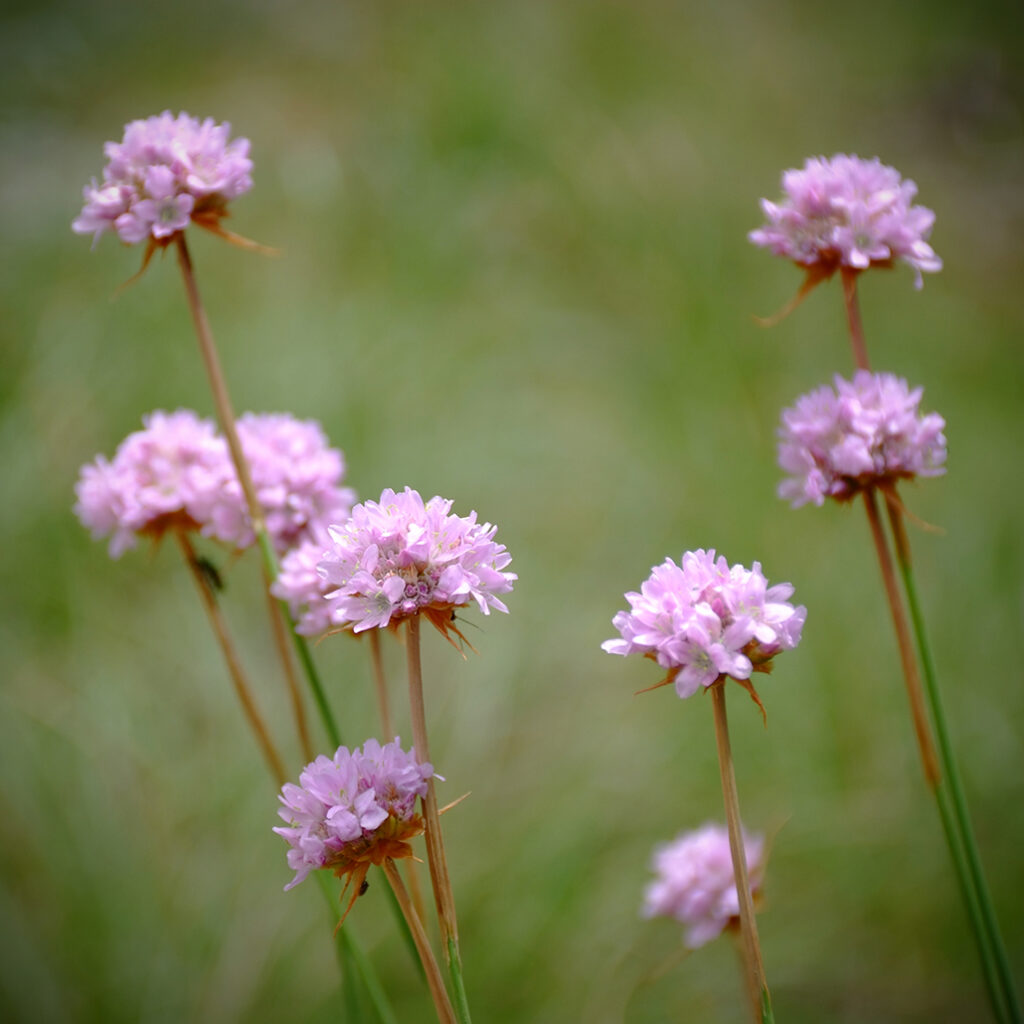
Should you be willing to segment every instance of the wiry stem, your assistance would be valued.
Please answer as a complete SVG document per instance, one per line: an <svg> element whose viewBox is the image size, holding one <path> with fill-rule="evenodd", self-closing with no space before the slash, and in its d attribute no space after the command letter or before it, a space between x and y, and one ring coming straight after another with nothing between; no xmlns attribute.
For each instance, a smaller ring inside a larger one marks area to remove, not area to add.
<svg viewBox="0 0 1024 1024"><path fill-rule="evenodd" d="M286 774L282 760L273 742L249 688L244 671L209 581L201 569L191 542L183 529L175 529L175 534L183 555L195 582L215 635L220 646L231 680L244 712L278 786L282 786L286 780Z"/></svg>
<svg viewBox="0 0 1024 1024"><path fill-rule="evenodd" d="M382 730L382 737L386 743L394 739L387 688L387 682L383 666L379 634L379 629L370 629L369 636L371 663Z"/></svg>
<svg viewBox="0 0 1024 1024"><path fill-rule="evenodd" d="M882 527L873 490L867 489L863 492L864 502L895 630L900 658L916 736L926 781L933 791L939 787L941 774L928 720L921 679L914 653L908 622L899 591L891 555Z"/></svg>
<svg viewBox="0 0 1024 1024"><path fill-rule="evenodd" d="M957 864L963 894L969 910L981 954L982 964L997 1019L1013 1024L1021 1024L1022 1013L1000 928L979 853L938 687L936 671L916 588L909 543L900 506L894 493L885 492L886 506L914 630L946 785L961 843L963 863Z"/></svg>
<svg viewBox="0 0 1024 1024"><path fill-rule="evenodd" d="M748 993L756 1024L773 1021L770 998L765 976L750 887L727 720L725 680L711 686L716 738L724 803L740 913L740 924Z"/></svg>
<svg viewBox="0 0 1024 1024"><path fill-rule="evenodd" d="M275 644L284 671L301 750L307 763L313 761L314 753L309 733L307 720L298 681L290 655L288 644L288 636L289 628L285 621L280 603L275 599L270 590L273 580L268 576L266 564L263 569L265 596Z"/></svg>
<svg viewBox="0 0 1024 1024"><path fill-rule="evenodd" d="M199 293L190 255L183 231L175 236L179 264L185 286L188 303L212 393L219 423L226 439L261 554L268 588L279 572L277 560L238 434L235 416L210 326ZM331 743L336 747L341 744L340 733L328 704L305 639L295 632L293 623L285 605L280 603L281 612L289 626L293 642ZM292 664L285 658L286 678Z"/></svg>
<svg viewBox="0 0 1024 1024"><path fill-rule="evenodd" d="M429 989L441 1024L456 1024L456 1018L444 984L443 978L432 950L422 922L413 906L409 895L393 860L389 858L381 865L412 933L425 973Z"/></svg>
<svg viewBox="0 0 1024 1024"><path fill-rule="evenodd" d="M863 331L856 288L858 272L844 267L841 271L841 277L844 301L854 361L858 369L869 370L870 366Z"/></svg>
<svg viewBox="0 0 1024 1024"><path fill-rule="evenodd" d="M442 944L445 950L461 1024L469 1024L470 1019L464 986L454 901L441 830L434 783L433 777L427 781L428 790L423 802L428 863L441 932ZM416 757L421 762L430 762L423 693L419 617L413 614L407 621L407 640L406 647L411 717Z"/></svg>

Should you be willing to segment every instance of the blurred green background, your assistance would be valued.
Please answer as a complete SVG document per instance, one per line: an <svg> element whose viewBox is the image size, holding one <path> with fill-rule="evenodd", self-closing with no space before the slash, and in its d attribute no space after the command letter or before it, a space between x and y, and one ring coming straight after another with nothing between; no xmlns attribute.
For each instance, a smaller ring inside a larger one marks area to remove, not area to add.
<svg viewBox="0 0 1024 1024"><path fill-rule="evenodd" d="M791 510L775 498L774 432L781 406L851 365L837 283L819 288L795 315L769 331L751 322L789 299L801 274L745 242L782 170L820 152L878 155L918 182L946 268L915 293L910 270L868 274L861 290L866 331L876 367L903 373L948 420L949 475L903 491L910 510L945 533L912 536L942 684L984 855L1018 978L1024 986L1022 595L1024 115L1020 7L1014 3L538 3L181 2L171 5L105 3L5 4L0 31L3 371L0 387L2 618L0 625L0 1018L15 1021L330 1021L342 1016L324 908L312 883L290 893L272 786L246 731L188 577L171 546L110 561L70 514L78 466L115 446L151 408L212 409L174 262L157 259L142 280L110 301L141 252L71 234L81 191L126 121L170 108L227 121L252 140L256 182L228 226L282 250L278 259L252 255L193 231L193 254L238 410L285 410L322 421L362 497L408 484L497 523L520 577L507 616L469 616L470 658L427 637L428 708L443 799L473 793L446 821L471 1003L478 1022L745 1021L735 956L725 939L683 958L680 925L638 917L652 846L722 813L709 702L633 692L657 680L654 666L601 654L613 615L655 562L704 545L794 584L809 613L804 641L762 686L769 727L737 688L730 700L740 792L747 825L775 836L760 929L779 1023L986 1020L978 962L919 766L866 525L855 507ZM299 769L250 556L230 568L225 601L263 703ZM433 1016L394 931L377 882L349 919L384 975L404 1023ZM340 636L315 651L351 742L377 733L364 650ZM403 654L387 645L398 700Z"/></svg>

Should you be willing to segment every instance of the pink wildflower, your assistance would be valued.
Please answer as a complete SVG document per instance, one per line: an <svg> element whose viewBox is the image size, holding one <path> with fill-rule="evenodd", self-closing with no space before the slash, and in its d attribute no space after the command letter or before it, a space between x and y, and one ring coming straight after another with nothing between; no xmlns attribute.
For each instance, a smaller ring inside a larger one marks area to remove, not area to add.
<svg viewBox="0 0 1024 1024"><path fill-rule="evenodd" d="M329 552L331 541L325 525L313 524L309 529L307 538L286 553L282 559L278 577L271 590L279 598L288 602L292 614L296 621L296 632L306 636L314 636L324 633L335 624L334 613L339 599L337 589L318 572L318 564Z"/></svg>
<svg viewBox="0 0 1024 1024"><path fill-rule="evenodd" d="M945 472L946 447L943 418L935 413L923 415L918 411L923 389L910 390L905 380L892 375L860 370L850 382L837 375L834 390L827 385L799 398L794 406L783 411L779 437L779 460L781 468L791 476L778 486L779 496L792 502L794 508L811 501L820 506L829 497L845 501L866 487L892 485L897 479L939 475Z"/></svg>
<svg viewBox="0 0 1024 1024"><path fill-rule="evenodd" d="M643 913L645 917L662 916L672 917L686 925L685 943L690 948L696 948L716 938L725 928L738 922L739 904L727 829L720 825L709 823L696 830L683 833L673 842L656 847L651 865L657 877L648 886L645 892ZM757 895L762 884L764 843L761 837L744 835L744 846L752 895Z"/></svg>
<svg viewBox="0 0 1024 1024"><path fill-rule="evenodd" d="M237 421L238 432L269 533L279 554L305 540L312 525L319 522L342 523L347 519L355 496L353 490L341 486L345 468L342 452L329 446L320 425L314 421L300 421L287 414L259 414L247 413ZM255 541L244 497L237 476L233 475L210 509L207 533L238 548L246 548Z"/></svg>
<svg viewBox="0 0 1024 1024"><path fill-rule="evenodd" d="M108 160L101 185L94 181L84 188L85 205L71 226L75 232L94 235L94 240L106 231L114 230L124 243L133 244L147 240L152 244L164 244L192 221L217 232L220 219L227 214L227 203L248 190L252 183L248 140L242 137L229 141L230 124L199 120L181 112L176 118L167 110L160 115L128 123L121 143L107 142L104 148Z"/></svg>
<svg viewBox="0 0 1024 1024"><path fill-rule="evenodd" d="M203 524L216 497L234 475L225 443L217 435L213 423L200 419L195 412L183 409L172 413L156 411L143 418L144 429L128 436L119 446L112 461L100 457L82 468L76 488L76 515L95 537L111 536L109 552L115 558L134 545L141 534L159 537L169 528L197 529Z"/></svg>
<svg viewBox="0 0 1024 1024"><path fill-rule="evenodd" d="M828 277L842 266L856 272L872 267L889 267L897 260L914 267L918 289L923 285L921 273L941 270L942 262L927 242L935 217L931 210L910 204L917 192L916 185L876 158L871 161L840 154L830 158L808 158L802 170L791 169L782 173L783 200L778 204L763 199L761 205L769 223L749 234L750 241L807 268L817 280Z"/></svg>
<svg viewBox="0 0 1024 1024"><path fill-rule="evenodd" d="M625 594L632 610L618 612L612 620L622 637L605 641L601 647L608 653L623 655L639 653L651 658L669 672L662 685L672 682L681 699L728 677L742 683L760 705L754 689L748 682L753 672L769 672L775 654L798 646L807 609L788 604L794 588L787 583L769 587L758 562L749 570L740 565L730 566L723 556L716 559L714 549L684 553L681 567L670 559L653 568L651 575L641 586L641 591Z"/></svg>
<svg viewBox="0 0 1024 1024"><path fill-rule="evenodd" d="M517 575L503 571L511 559L504 545L494 542L495 526L477 523L475 511L465 518L450 514L451 502L436 496L425 503L417 492L407 487L404 492L383 491L379 503L370 501L354 506L350 520L342 525L328 527L333 545L318 565L321 575L338 590L331 596L336 602L333 617L339 625L351 625L354 632L383 627L422 612L441 632L457 631L451 622L451 610L474 601L485 615L493 608L506 613L507 608L497 595L509 592Z"/></svg>
<svg viewBox="0 0 1024 1024"><path fill-rule="evenodd" d="M330 868L340 876L347 875L354 884L353 902L369 865L413 855L408 841L423 831L423 821L416 812L416 799L427 794L427 780L434 775L431 764L418 762L412 752L404 752L398 739L383 746L373 739L351 751L342 745L331 758L320 755L301 772L299 786L287 782L281 790L279 815L288 825L272 829L289 842L288 863L296 875L285 887L286 891L301 883L313 869Z"/></svg>

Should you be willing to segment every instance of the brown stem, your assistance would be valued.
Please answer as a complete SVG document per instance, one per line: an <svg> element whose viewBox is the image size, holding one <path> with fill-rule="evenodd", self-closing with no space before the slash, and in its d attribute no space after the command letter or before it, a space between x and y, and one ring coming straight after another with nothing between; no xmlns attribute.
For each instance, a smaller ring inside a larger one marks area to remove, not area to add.
<svg viewBox="0 0 1024 1024"><path fill-rule="evenodd" d="M867 488L864 492L864 502L895 630L911 712L924 772L928 784L934 791L942 780L928 718L922 683L914 652L911 634L886 537L883 531L873 490Z"/></svg>
<svg viewBox="0 0 1024 1024"><path fill-rule="evenodd" d="M430 946L423 924L412 903L394 861L389 858L384 861L382 868L408 924L425 971L427 981L441 1024L456 1024L456 1018L436 959Z"/></svg>
<svg viewBox="0 0 1024 1024"><path fill-rule="evenodd" d="M843 294L854 360L858 369L869 370L870 368L859 308L857 293L857 281L858 271L843 267L841 271Z"/></svg>
<svg viewBox="0 0 1024 1024"><path fill-rule="evenodd" d="M450 938L457 943L458 936L453 897L439 819L434 781L431 777L427 782L428 790L422 802L425 816L425 834L430 872L442 937L442 944L447 953ZM420 624L418 616L414 615L407 620L407 641L406 645L411 715L415 755L420 762L430 762L423 694L420 652Z"/></svg>
<svg viewBox="0 0 1024 1024"><path fill-rule="evenodd" d="M264 590L267 601L267 608L275 643L284 672L291 705L301 749L307 763L315 757L308 728L308 724L298 679L289 649L288 628L283 615L280 603L271 593L270 589L272 582L265 566L263 568Z"/></svg>
<svg viewBox="0 0 1024 1024"><path fill-rule="evenodd" d="M724 680L713 685L711 689L722 790L739 905L740 926L746 970L745 974L748 992L756 1024L761 1024L761 1006L768 993L760 947L749 880L727 720L725 685Z"/></svg>
<svg viewBox="0 0 1024 1024"><path fill-rule="evenodd" d="M200 568L193 546L184 530L179 529L174 531L185 559L196 583L203 604L220 647L237 695L278 786L283 786L286 780L284 765L272 741L250 691L240 662L215 596L207 579Z"/></svg>
<svg viewBox="0 0 1024 1024"><path fill-rule="evenodd" d="M213 397L219 424L227 442L249 515L252 527L264 557L264 582L268 598L272 628L284 673L302 750L308 761L312 759L312 747L293 663L289 655L287 641L288 633L279 604L270 591L273 580L267 552L272 552L272 545L267 532L262 508L259 502L238 433L235 416L212 333L199 292L184 232L179 232L175 237L178 259L202 357Z"/></svg>
<svg viewBox="0 0 1024 1024"><path fill-rule="evenodd" d="M391 720L386 678L383 665L379 634L379 629L370 629L369 636L371 662L382 732L382 738L385 743L394 740Z"/></svg>

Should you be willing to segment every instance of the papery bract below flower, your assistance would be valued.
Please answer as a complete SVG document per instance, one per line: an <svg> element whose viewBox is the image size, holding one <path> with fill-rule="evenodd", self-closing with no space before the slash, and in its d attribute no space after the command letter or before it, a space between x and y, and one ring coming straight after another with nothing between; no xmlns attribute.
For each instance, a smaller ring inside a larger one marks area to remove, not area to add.
<svg viewBox="0 0 1024 1024"><path fill-rule="evenodd" d="M769 587L758 562L749 570L740 565L730 566L722 555L716 559L714 549L684 553L681 566L669 559L654 569L639 591L625 594L632 609L617 613L612 622L622 637L605 641L601 647L608 653L623 655L639 653L652 658L669 672L665 682L673 682L679 696L686 698L728 676L744 684L754 671L769 672L774 655L798 645L807 609L788 604L794 588L788 583ZM756 699L752 686L745 686Z"/></svg>
<svg viewBox="0 0 1024 1024"><path fill-rule="evenodd" d="M917 288L923 286L921 273L941 270L942 262L927 242L934 220L934 212L924 207L910 205L918 190L915 184L876 158L869 161L840 153L829 159L823 157L807 159L803 169L789 169L782 174L783 200L778 203L761 200L768 224L749 233L749 240L814 271L819 278L828 277L842 266L856 272L872 267L889 267L896 261L907 263L915 270Z"/></svg>
<svg viewBox="0 0 1024 1024"><path fill-rule="evenodd" d="M779 485L778 494L797 507L810 501L821 506L827 498L847 500L866 487L890 485L899 479L939 475L945 472L946 446L943 418L936 413L920 414L921 388L910 390L906 381L893 375L860 370L850 382L837 375L834 389L826 386L800 397L794 406L783 411L779 437L779 464L790 476Z"/></svg>
<svg viewBox="0 0 1024 1024"><path fill-rule="evenodd" d="M673 842L656 846L651 866L657 877L646 887L643 912L645 917L668 916L686 924L685 942L688 947L697 948L715 938L739 916L739 903L727 828L710 822L696 830L683 833ZM744 833L744 844L751 894L758 895L763 879L763 838Z"/></svg>
<svg viewBox="0 0 1024 1024"><path fill-rule="evenodd" d="M313 523L340 524L348 518L355 495L352 490L341 486L345 468L342 452L330 446L319 424L314 421L302 421L283 413L254 414L248 412L237 421L238 434L269 534L279 554L305 540ZM235 475L210 507L207 533L238 548L246 548L255 542L245 498Z"/></svg>
<svg viewBox="0 0 1024 1024"><path fill-rule="evenodd" d="M217 124L209 118L201 122L183 112L176 117L168 110L160 115L128 123L121 143L107 142L103 148L108 159L101 185L94 181L84 189L85 205L71 226L75 232L98 237L109 229L116 232L124 243L133 244L149 239L152 244L163 244L193 221L216 231L219 220L227 214L227 203L248 190L252 185L248 138L229 140L230 124Z"/></svg>
<svg viewBox="0 0 1024 1024"><path fill-rule="evenodd" d="M503 571L511 559L504 545L494 542L495 526L477 523L475 511L464 517L450 514L452 502L435 496L425 503L417 492L407 487L404 492L384 491L379 502L368 501L355 506L347 523L330 527L331 551L319 562L319 571L336 589L333 619L340 625L350 625L354 632L383 627L423 612L445 635L451 629L451 610L474 601L485 615L493 608L505 612L507 608L497 595L509 592L517 575Z"/></svg>
<svg viewBox="0 0 1024 1024"><path fill-rule="evenodd" d="M143 417L144 429L131 434L120 444L111 462L101 456L82 468L76 488L76 515L95 537L111 536L109 552L115 558L134 545L139 535L161 536L168 528L198 529L206 520L211 505L235 474L225 443L217 434L213 423L184 408L173 413L157 411Z"/></svg>
<svg viewBox="0 0 1024 1024"><path fill-rule="evenodd" d="M398 738L383 746L375 740L367 740L361 748L339 747L332 758L321 755L303 769L298 785L286 783L279 798L282 806L277 813L288 825L273 829L289 843L288 863L296 875L284 888L289 890L304 880L313 869L328 868L340 875L353 875L359 883L369 865L413 855L408 841L423 831L423 821L416 811L416 799L427 794L427 781L434 775L431 764L418 762L412 752L403 751Z"/></svg>

